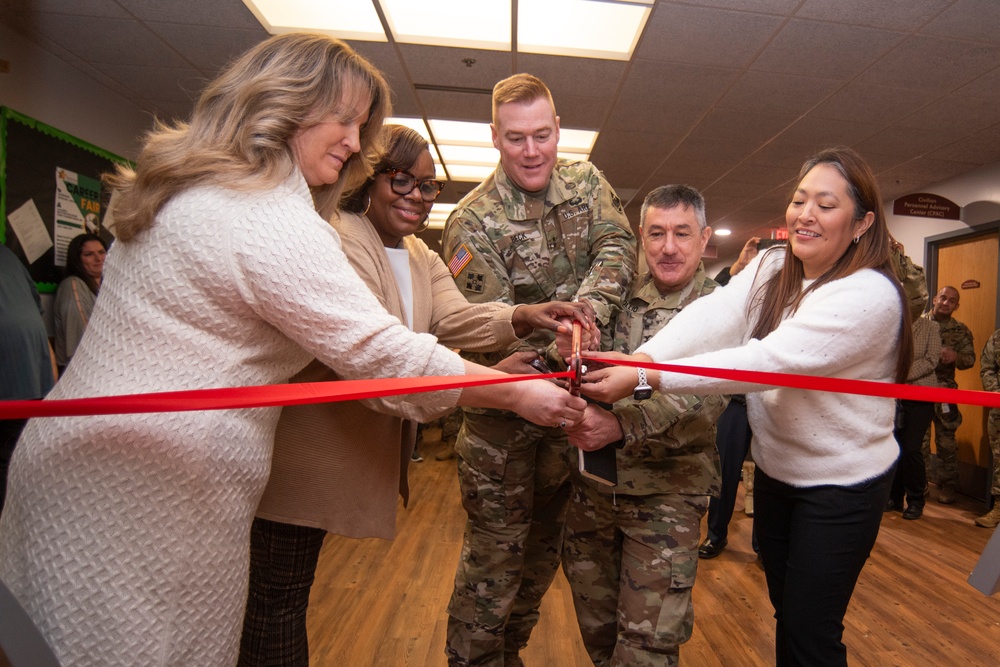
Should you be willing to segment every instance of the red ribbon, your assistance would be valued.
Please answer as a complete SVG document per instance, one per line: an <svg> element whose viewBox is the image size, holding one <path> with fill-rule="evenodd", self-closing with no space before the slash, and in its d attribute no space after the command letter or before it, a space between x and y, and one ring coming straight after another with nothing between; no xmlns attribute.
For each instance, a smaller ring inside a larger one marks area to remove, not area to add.
<svg viewBox="0 0 1000 667"><path fill-rule="evenodd" d="M976 405L993 408L1000 408L1000 393L975 390L965 390L936 387L929 387L873 381L811 376L771 372L713 368L655 363L643 361L599 359L585 354L584 358L591 361L693 375L765 385L893 398L928 402Z"/></svg>
<svg viewBox="0 0 1000 667"><path fill-rule="evenodd" d="M207 389L146 394L40 401L0 401L0 419L18 419L40 417L189 411L267 407L344 401L521 381L531 379L570 378L572 373L567 371L547 374L457 376L378 379ZM642 361L597 359L584 354L582 358L593 361L765 385L933 402L975 405L1000 409L1000 393L791 374L663 364Z"/></svg>
<svg viewBox="0 0 1000 667"><path fill-rule="evenodd" d="M146 413L267 407L344 401L520 381L527 379L563 378L570 377L568 371L559 373L523 375L491 375L397 378L238 387L58 400L26 401L0 401L0 419L18 419L40 417Z"/></svg>

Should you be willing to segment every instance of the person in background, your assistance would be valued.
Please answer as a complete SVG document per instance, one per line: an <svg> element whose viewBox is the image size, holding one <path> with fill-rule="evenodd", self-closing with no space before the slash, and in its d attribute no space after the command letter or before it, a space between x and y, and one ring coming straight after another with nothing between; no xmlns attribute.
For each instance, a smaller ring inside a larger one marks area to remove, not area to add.
<svg viewBox="0 0 1000 667"><path fill-rule="evenodd" d="M980 527L993 528L1000 524L1000 409L990 407L987 428L992 456L991 486L992 508L985 514L975 519L975 524ZM980 360L982 386L985 391L1000 392L1000 360L997 355L1000 344L1000 328L991 335L983 349Z"/></svg>
<svg viewBox="0 0 1000 667"><path fill-rule="evenodd" d="M926 470L921 449L923 437L930 425L934 412L934 403L901 399L898 402L894 435L900 447L900 456L885 511L901 511L903 519L914 520L921 518L925 502L925 490L927 486ZM935 369L941 356L941 341L937 323L931 318L918 317L912 324L913 352L913 361L907 377L907 384L933 387L938 385ZM906 503L904 509L904 494Z"/></svg>
<svg viewBox="0 0 1000 667"><path fill-rule="evenodd" d="M322 543L327 532L355 538L394 538L398 495L408 501L407 465L415 442L416 420L427 419L429 413L421 404L377 399L285 407L278 422L270 476L256 512L250 542L250 585L239 659L242 667L307 667L309 661L306 624L309 595ZM441 257L416 237L444 183L437 180L427 141L411 128L389 124L383 128L385 152L362 187L350 197L333 220L349 262L383 307L414 331L433 334L441 345L475 351L506 348L536 328L559 328L557 318L578 316L582 323L593 317L584 304L555 302L514 307L498 303L471 304L461 295ZM343 377L317 359L291 380L295 382L335 381ZM507 365L502 370L535 373L529 365Z"/></svg>
<svg viewBox="0 0 1000 667"><path fill-rule="evenodd" d="M750 451L752 434L747 418L745 396L741 394L729 396L730 400L717 424L717 446L720 458L720 487L718 495L713 495L709 501L706 526L707 530L706 539L699 545L698 554L701 559L711 559L721 554L728 544L728 529L734 510L741 473L745 468L745 461ZM723 287L728 284L732 276L739 274L758 253L760 237L751 237L744 245L736 262L730 267L724 267L714 279ZM746 494L750 498L752 483L747 479ZM758 552L755 536L752 542L754 551Z"/></svg>
<svg viewBox="0 0 1000 667"><path fill-rule="evenodd" d="M955 380L955 371L971 368L975 362L975 351L972 331L964 324L951 316L959 308L960 294L954 287L945 286L933 297L931 310L922 316L937 323L940 331L941 347L940 359L935 369L938 386L955 389L959 386ZM956 490L958 483L958 467L956 433L962 422L962 416L957 404L940 403L935 405L933 419L937 465L936 475L928 475L940 486L936 501L942 504L953 504L956 499ZM930 428L923 435L922 452L926 467L930 469Z"/></svg>
<svg viewBox="0 0 1000 667"><path fill-rule="evenodd" d="M378 134L389 109L389 89L379 72L343 42L323 35L290 32L263 40L227 65L202 93L189 121L155 128L146 138L134 170L124 165L106 180L117 193L114 208L116 239L86 334L66 372L47 399L263 385L285 382L316 357L344 378L500 374L462 360L429 335L412 332L384 309L345 259L337 234L318 211L332 212L344 190L359 186L371 173L371 160L381 147ZM0 524L0 574L64 665L195 665L210 667L236 664L246 597L251 522L267 480L279 408L259 408L33 419L25 428L11 464L7 502ZM515 383L408 395L397 399L433 414L465 402L513 409L550 427L579 419L586 402L541 379Z"/></svg>
<svg viewBox="0 0 1000 667"><path fill-rule="evenodd" d="M93 310L95 301L100 289L108 244L98 234L84 233L73 238L68 245L66 260L66 277L61 281L56 293L54 311L55 347L56 361L61 372L68 365L83 335Z"/></svg>
<svg viewBox="0 0 1000 667"><path fill-rule="evenodd" d="M913 356L907 298L894 274L890 256L890 239L876 178L864 159L850 148L832 148L808 158L801 170L785 214L790 248L774 248L762 253L726 286L690 304L629 359L701 367L798 374L886 382L904 382ZM685 374L648 371L648 383L663 392L746 393L749 420L754 433L755 485L755 524L769 596L776 613L775 648L777 666L847 666L847 649L843 642L843 622L856 582L875 542L899 452L893 433L895 407L893 399L778 387ZM635 367L616 366L591 370L584 379L583 394L607 402L632 394L638 376ZM605 352L594 357L622 358Z"/></svg>
<svg viewBox="0 0 1000 667"><path fill-rule="evenodd" d="M570 444L588 451L616 447L617 485L612 487L587 478L572 465L573 492L567 522L562 564L570 585L582 639L595 666L677 666L680 646L690 638L694 624L692 593L698 566L699 527L710 497L719 491L719 455L716 449L715 424L727 404L721 395L696 396L654 392L617 401L611 409L588 404L582 421L568 431ZM701 258L713 231L707 226L704 197L688 185L667 185L654 189L645 197L640 214L640 237L649 272L633 281L616 321L613 350L630 354L684 309L719 286L705 274ZM575 462L577 457L574 449L569 456Z"/></svg>
<svg viewBox="0 0 1000 667"><path fill-rule="evenodd" d="M41 302L35 284L26 267L9 248L0 243L0 360L0 400L33 400L43 398L52 388L57 377L55 360L42 316ZM6 493L8 467L17 441L26 423L27 419L1 419L0 424L0 514L3 510Z"/></svg>
<svg viewBox="0 0 1000 667"><path fill-rule="evenodd" d="M578 299L592 303L605 347L611 343L611 326L636 267L635 239L616 193L595 166L588 162L558 158L559 122L550 91L542 81L530 74L517 74L497 83L493 92L492 138L501 160L494 173L462 199L449 218L444 231L442 253L461 292L475 303L498 301L511 305ZM570 483L562 455L568 443L562 429L539 428L507 412L466 409L456 448L463 503L468 518L449 611L446 652L450 665L517 665L539 616L539 603L558 569ZM538 332L518 345L522 350L551 349L552 332Z"/></svg>

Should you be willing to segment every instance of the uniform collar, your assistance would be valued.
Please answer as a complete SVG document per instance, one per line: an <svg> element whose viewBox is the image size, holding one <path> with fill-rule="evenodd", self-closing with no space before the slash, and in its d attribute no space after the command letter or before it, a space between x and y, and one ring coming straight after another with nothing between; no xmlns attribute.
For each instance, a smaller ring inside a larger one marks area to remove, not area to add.
<svg viewBox="0 0 1000 667"><path fill-rule="evenodd" d="M561 157L557 162L544 193L537 195L530 195L518 188L506 173L501 164L497 166L494 175L495 184L507 218L511 220L522 221L541 218L552 208L569 200L575 195L577 185L563 175L563 167L570 163Z"/></svg>

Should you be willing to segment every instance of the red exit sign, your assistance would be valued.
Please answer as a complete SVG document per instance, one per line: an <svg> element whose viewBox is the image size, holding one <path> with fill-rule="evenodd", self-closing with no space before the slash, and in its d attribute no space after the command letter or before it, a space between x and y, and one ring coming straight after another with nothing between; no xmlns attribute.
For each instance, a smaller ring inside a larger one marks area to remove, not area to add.
<svg viewBox="0 0 1000 667"><path fill-rule="evenodd" d="M777 240L788 240L788 231L787 227L783 227L779 228L773 228L771 232L771 238Z"/></svg>

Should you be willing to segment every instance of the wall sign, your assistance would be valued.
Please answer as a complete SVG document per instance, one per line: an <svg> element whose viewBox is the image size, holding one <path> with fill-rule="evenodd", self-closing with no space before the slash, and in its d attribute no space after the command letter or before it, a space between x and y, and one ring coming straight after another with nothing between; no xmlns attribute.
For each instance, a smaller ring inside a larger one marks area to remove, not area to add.
<svg viewBox="0 0 1000 667"><path fill-rule="evenodd" d="M899 198L894 201L893 210L893 215L899 215L954 220L960 220L961 207L955 203L941 196L927 193L914 193Z"/></svg>

